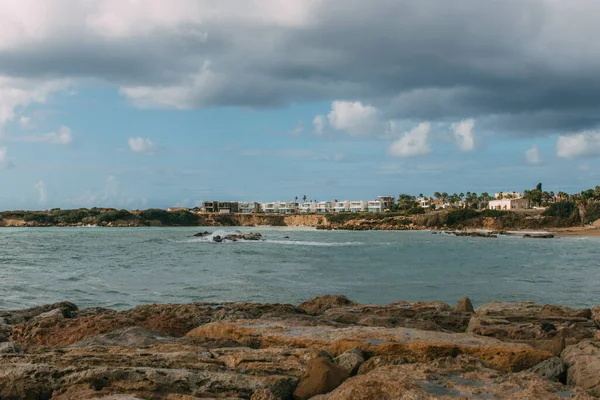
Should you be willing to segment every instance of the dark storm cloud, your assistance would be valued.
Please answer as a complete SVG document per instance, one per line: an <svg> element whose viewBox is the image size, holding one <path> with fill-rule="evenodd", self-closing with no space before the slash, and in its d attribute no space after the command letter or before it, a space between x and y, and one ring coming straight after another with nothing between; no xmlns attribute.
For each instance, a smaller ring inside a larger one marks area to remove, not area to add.
<svg viewBox="0 0 600 400"><path fill-rule="evenodd" d="M116 37L104 36L82 24L77 34L51 36L0 52L0 73L13 76L90 77L106 79L122 87L122 93L140 106L192 108L213 106L276 107L299 101L347 99L375 105L389 118L439 121L472 117L482 121L482 127L524 134L572 131L597 127L600 117L600 45L593 40L600 32L594 18L600 10L598 2L584 0L565 3L557 0L505 1L457 0L392 1L334 0L315 3L301 24L279 24L259 18L228 19L227 8L216 18L195 18L170 26L161 25L143 33Z"/></svg>

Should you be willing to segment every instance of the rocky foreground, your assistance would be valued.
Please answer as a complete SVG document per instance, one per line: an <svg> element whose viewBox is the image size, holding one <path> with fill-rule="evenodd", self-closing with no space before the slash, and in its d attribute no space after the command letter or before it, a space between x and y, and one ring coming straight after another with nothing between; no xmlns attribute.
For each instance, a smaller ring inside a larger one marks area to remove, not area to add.
<svg viewBox="0 0 600 400"><path fill-rule="evenodd" d="M356 304L342 296L323 296L298 305L235 303L216 304L146 305L119 312L104 308L81 309L68 302L15 311L0 311L0 399L198 399L215 398L264 400L281 399L449 399L458 398L491 399L589 399L600 397L600 309L578 309L527 302L485 304L474 311L469 299L462 299L455 308L440 302L399 302L384 306Z"/></svg>

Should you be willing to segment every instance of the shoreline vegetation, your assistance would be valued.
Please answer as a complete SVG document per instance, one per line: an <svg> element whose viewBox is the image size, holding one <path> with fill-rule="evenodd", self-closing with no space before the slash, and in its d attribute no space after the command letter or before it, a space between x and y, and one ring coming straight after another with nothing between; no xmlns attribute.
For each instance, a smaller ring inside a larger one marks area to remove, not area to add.
<svg viewBox="0 0 600 400"><path fill-rule="evenodd" d="M329 295L310 299L298 305L285 304L230 303L151 304L120 311L98 307L80 309L75 304L64 302L21 310L0 310L0 399L145 399L178 400L208 398L267 400L417 399L456 398L568 399L588 400L600 395L600 362L599 341L600 307L576 309L558 305L543 305L530 302L493 302L474 308L469 298L460 299L455 306L440 302L414 302L400 301L386 305L358 304L343 296Z"/></svg>
<svg viewBox="0 0 600 400"><path fill-rule="evenodd" d="M561 236L600 236L599 225L594 223L600 216L600 211L595 206L586 213L586 222L583 227L577 207L556 203L545 211L537 210L506 211L490 210L458 209L427 211L417 208L400 211L376 213L288 214L242 214L196 213L184 210L170 211L159 209L138 210L134 211L98 208L67 210L54 209L47 211L8 211L0 212L0 227L73 227L88 226L111 227L137 227L152 226L156 227L229 226L284 226L313 227L319 229L358 230L473 230L482 229L494 231L550 231Z"/></svg>

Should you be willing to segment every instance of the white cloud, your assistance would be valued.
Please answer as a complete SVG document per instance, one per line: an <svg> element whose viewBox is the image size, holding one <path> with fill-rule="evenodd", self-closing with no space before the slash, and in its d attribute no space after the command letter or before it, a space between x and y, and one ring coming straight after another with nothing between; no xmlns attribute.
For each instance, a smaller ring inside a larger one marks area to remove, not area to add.
<svg viewBox="0 0 600 400"><path fill-rule="evenodd" d="M304 131L304 127L302 122L300 122L288 133L293 136L298 136Z"/></svg>
<svg viewBox="0 0 600 400"><path fill-rule="evenodd" d="M134 138L129 138L128 143L129 147L132 152L144 154L149 155L153 155L159 150L159 146L148 138L136 137Z"/></svg>
<svg viewBox="0 0 600 400"><path fill-rule="evenodd" d="M8 163L7 160L7 147L3 146L4 147L0 147L0 168L2 168L6 167Z"/></svg>
<svg viewBox="0 0 600 400"><path fill-rule="evenodd" d="M324 116L322 115L316 115L312 121L314 126L315 132L316 134L321 135L323 134L326 126L326 121Z"/></svg>
<svg viewBox="0 0 600 400"><path fill-rule="evenodd" d="M103 207L107 207L117 205L124 205L129 203L120 197L120 192L118 182L114 175L109 175L106 179L104 188L100 190L87 190L81 196L67 200L69 203L75 206L90 207L96 206Z"/></svg>
<svg viewBox="0 0 600 400"><path fill-rule="evenodd" d="M52 144L64 146L69 145L73 143L73 135L69 127L65 126L60 126L56 132L52 132L44 134L16 135L5 135L1 138L5 141L10 142L42 143Z"/></svg>
<svg viewBox="0 0 600 400"><path fill-rule="evenodd" d="M409 131L404 133L401 137L392 143L388 150L390 155L398 157L405 157L423 155L430 152L429 141L429 134L431 130L431 124L428 122L423 122Z"/></svg>
<svg viewBox="0 0 600 400"><path fill-rule="evenodd" d="M533 145L532 147L525 151L525 156L527 163L531 164L532 165L538 165L542 162L540 154L537 145Z"/></svg>
<svg viewBox="0 0 600 400"><path fill-rule="evenodd" d="M21 116L19 120L19 125L21 128L22 129L31 129L34 125L32 120L31 117L29 117Z"/></svg>
<svg viewBox="0 0 600 400"><path fill-rule="evenodd" d="M46 204L47 200L47 192L45 182L40 180L40 181L33 186L38 190L39 197L39 201L42 205Z"/></svg>
<svg viewBox="0 0 600 400"><path fill-rule="evenodd" d="M354 102L344 101L334 101L330 112L327 117L331 127L337 130L344 131L353 136L372 135L380 133L376 130L381 129L379 111L375 107L368 105L364 105L358 101Z"/></svg>
<svg viewBox="0 0 600 400"><path fill-rule="evenodd" d="M451 129L453 133L454 138L459 149L464 152L468 152L473 150L475 146L475 140L473 130L475 123L475 119L468 119L455 123L451 124Z"/></svg>
<svg viewBox="0 0 600 400"><path fill-rule="evenodd" d="M587 131L577 134L561 136L557 139L556 153L558 157L569 158L591 156L600 156L600 131Z"/></svg>

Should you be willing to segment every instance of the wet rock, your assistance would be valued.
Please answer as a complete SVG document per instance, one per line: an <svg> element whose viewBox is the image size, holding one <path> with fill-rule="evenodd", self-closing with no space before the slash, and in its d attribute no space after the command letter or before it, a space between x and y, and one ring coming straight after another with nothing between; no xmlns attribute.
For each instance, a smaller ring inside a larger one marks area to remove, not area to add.
<svg viewBox="0 0 600 400"><path fill-rule="evenodd" d="M566 375L567 369L566 365L560 357L554 357L544 361L528 370L543 378L548 379L552 381L566 383Z"/></svg>
<svg viewBox="0 0 600 400"><path fill-rule="evenodd" d="M474 309L471 300L467 297L463 297L465 298L460 299L454 309L455 312L459 312L474 313Z"/></svg>
<svg viewBox="0 0 600 400"><path fill-rule="evenodd" d="M343 306L352 306L357 304L342 295L325 295L327 296L322 296L311 299L299 305L299 308L312 315L321 314L328 310L332 308Z"/></svg>
<svg viewBox="0 0 600 400"><path fill-rule="evenodd" d="M596 396L600 396L600 343L592 341L583 341L575 345L569 346L563 351L561 358L568 367L567 378L567 384L574 385L587 389Z"/></svg>
<svg viewBox="0 0 600 400"><path fill-rule="evenodd" d="M321 357L317 357L310 362L305 373L298 384L293 394L295 400L306 400L314 396L332 391L345 381L349 376L348 371L332 362L326 358Z"/></svg>
<svg viewBox="0 0 600 400"><path fill-rule="evenodd" d="M52 304L39 306L21 310L16 310L0 311L0 318L3 318L7 324L13 325L23 323L28 321L39 315L58 309L62 311L62 315L66 318L70 318L75 311L79 310L75 304L68 302L60 302Z"/></svg>
<svg viewBox="0 0 600 400"><path fill-rule="evenodd" d="M497 235L489 232L462 232L456 231L458 232L453 232L455 236L462 237L474 237L493 238L497 238Z"/></svg>
<svg viewBox="0 0 600 400"><path fill-rule="evenodd" d="M546 239L553 238L556 236L553 234L525 234L524 233L523 238L531 238Z"/></svg>
<svg viewBox="0 0 600 400"><path fill-rule="evenodd" d="M235 242L241 240L253 241L257 241L262 239L262 234L257 232L255 233L248 233L246 234L240 233L224 235L224 236L217 235L213 237L213 241L219 243L225 241L231 241Z"/></svg>
<svg viewBox="0 0 600 400"><path fill-rule="evenodd" d="M362 352L357 348L352 349L343 353L334 360L339 366L343 368L351 375L355 375L360 367L365 361Z"/></svg>
<svg viewBox="0 0 600 400"><path fill-rule="evenodd" d="M193 235L195 237L205 237L211 235L211 232L205 231L204 232L200 232Z"/></svg>

